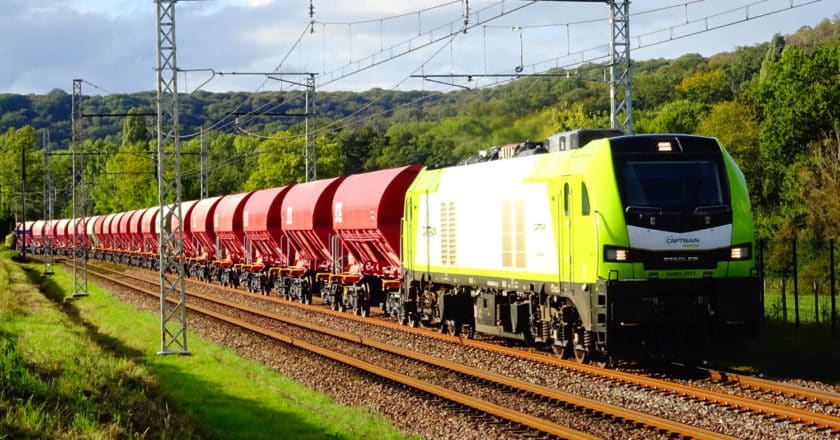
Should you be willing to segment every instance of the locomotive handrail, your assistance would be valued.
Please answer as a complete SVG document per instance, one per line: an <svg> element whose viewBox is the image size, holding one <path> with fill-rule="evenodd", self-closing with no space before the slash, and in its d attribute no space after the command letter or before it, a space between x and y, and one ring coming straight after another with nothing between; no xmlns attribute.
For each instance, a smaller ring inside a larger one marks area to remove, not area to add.
<svg viewBox="0 0 840 440"><path fill-rule="evenodd" d="M624 209L627 214L652 215L660 215L665 211L661 208L657 207L648 207L633 205L629 205Z"/></svg>
<svg viewBox="0 0 840 440"><path fill-rule="evenodd" d="M727 205L717 204L719 205L709 205L696 207L693 214L700 215L709 215L719 213L727 213L731 211L730 207Z"/></svg>

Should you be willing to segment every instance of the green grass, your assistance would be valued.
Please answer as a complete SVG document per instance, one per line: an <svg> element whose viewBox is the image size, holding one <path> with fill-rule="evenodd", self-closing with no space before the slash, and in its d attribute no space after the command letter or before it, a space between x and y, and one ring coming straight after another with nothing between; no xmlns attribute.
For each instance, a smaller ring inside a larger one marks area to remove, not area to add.
<svg viewBox="0 0 840 440"><path fill-rule="evenodd" d="M819 311L815 310L815 298L812 292L800 291L798 297L799 319L800 323L822 323L829 327L831 320L831 297L828 295L820 295L818 298ZM787 309L787 322L795 322L796 310L796 304L794 295L792 289L786 293L786 300L783 306L781 293L777 292L765 292L765 315L773 319L782 320L784 315L782 310ZM835 307L840 318L840 297L835 297ZM840 319L838 319L838 324L840 324Z"/></svg>
<svg viewBox="0 0 840 440"><path fill-rule="evenodd" d="M10 263L11 252L0 255L0 438L226 438L271 439L286 438L307 439L404 438L388 421L363 409L349 408L335 403L327 396L307 389L260 364L241 359L232 351L201 340L192 333L187 335L191 356L159 356L160 328L159 315L138 310L113 298L108 292L89 284L90 296L70 301L65 300L73 285L72 275L57 266L55 275L45 278L40 275L44 265Z"/></svg>
<svg viewBox="0 0 840 440"><path fill-rule="evenodd" d="M787 320L783 320L781 296L779 292L767 291L765 295L765 320L758 338L744 347L739 346L738 350L729 350L722 347L710 361L712 365L726 367L752 374L758 374L778 378L799 378L823 381L840 386L840 370L836 367L840 362L840 327L833 336L831 326L831 297L824 295L819 297L819 320L816 319L813 294L799 294L799 327L795 323L795 312L793 291L787 293ZM840 308L840 297L837 304Z"/></svg>

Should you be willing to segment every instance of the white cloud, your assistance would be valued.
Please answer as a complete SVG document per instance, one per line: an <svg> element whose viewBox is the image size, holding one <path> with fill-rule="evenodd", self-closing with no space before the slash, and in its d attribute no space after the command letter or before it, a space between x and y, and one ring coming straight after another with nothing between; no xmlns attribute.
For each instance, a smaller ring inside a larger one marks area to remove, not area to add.
<svg viewBox="0 0 840 440"><path fill-rule="evenodd" d="M314 0L316 25L314 34L303 33L310 21L308 0L212 0L179 2L176 7L178 65L182 68L209 68L228 71L271 71L285 58L283 71L311 71L326 79L325 73L354 71L366 63L377 62L412 48L412 53L330 84L328 89L358 90L370 87L426 87L430 84L405 78L416 70L439 73L509 72L523 57L526 65L560 57L563 64L581 59L580 50L608 44L607 6L601 3L538 2L505 18L454 37L448 45L443 41L420 50L416 48L431 38L425 32L453 21L454 28L439 29L434 36L457 32L461 17L461 2L454 2L443 7L394 19L383 19L447 3L443 0L363 0L341 1ZM0 47L0 92L45 93L56 87L69 90L72 79L80 77L117 93L155 89L155 12L153 0L4 0L4 14L0 15L0 37L7 43ZM813 26L836 13L834 1L824 1L688 38L633 51L634 59L672 58L691 51L707 55L769 40L775 32L790 33L805 25ZM674 25L746 5L754 0L714 0L648 14L634 15L631 21L631 37L666 28ZM263 79L242 77L215 78L204 89L253 91ZM680 3L676 0L648 0L631 4L631 14ZM766 0L761 11L787 8L791 0ZM206 79L207 73L187 74L185 84L196 85ZM567 26L531 28L527 26L572 23L597 17L598 21ZM471 0L472 12L496 3L490 0ZM510 29L517 25L523 26L524 49L520 50L518 34ZM503 4L506 11L528 3L508 0ZM484 19L500 12L501 7L495 6L481 13ZM602 48L584 54L584 58L605 53ZM302 34L301 44L291 49ZM373 19L369 23L347 23ZM551 67L551 61L539 68Z"/></svg>

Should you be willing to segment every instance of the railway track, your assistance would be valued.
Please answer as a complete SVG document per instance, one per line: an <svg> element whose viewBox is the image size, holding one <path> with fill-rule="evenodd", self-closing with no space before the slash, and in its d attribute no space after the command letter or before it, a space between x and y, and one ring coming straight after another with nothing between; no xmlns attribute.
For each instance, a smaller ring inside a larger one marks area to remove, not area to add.
<svg viewBox="0 0 840 440"><path fill-rule="evenodd" d="M496 401L511 401L519 403L524 399L533 400L532 405L555 406L583 413L610 424L625 423L634 431L641 425L650 430L648 437L659 433L665 437L677 436L691 438L728 439L732 437L569 394L451 362L364 338L356 334L344 332L281 316L231 302L189 292L192 298L218 306L283 323L388 354L388 358L375 364L324 346L336 346L335 341L327 341L317 344L304 341L302 336L291 337L288 330L277 332L202 306L188 305L191 310L342 363L396 383L457 403L466 407L528 428L540 434L561 438L599 438L589 434L571 429L549 420L550 415L533 416L491 401L486 396L493 394L499 395ZM413 376L434 377L446 377L454 373L461 380L466 380L483 391L465 393L436 384L434 380L419 380ZM130 283L114 277L96 273L96 275L116 284L154 296L158 293L138 288L134 281L147 281L133 277ZM400 370L417 371L416 367L406 365L406 360L430 367L409 376L378 365L382 363L401 366ZM376 353L368 353L365 358L376 357ZM517 394L517 398L511 398L510 394Z"/></svg>
<svg viewBox="0 0 840 440"><path fill-rule="evenodd" d="M457 343L467 347L493 351L518 358L560 367L612 381L616 381L659 392L673 393L703 401L782 419L812 425L821 429L840 432L840 421L837 417L760 401L756 400L632 374L564 361L551 356L503 347L493 344L399 326L389 321L362 319L366 324L397 328L401 331L418 332L424 336ZM565 406L585 408L589 411L603 414L616 420L626 420L674 435L697 438L727 438L710 431L692 431L678 425L667 428L668 424L640 413L622 413L620 408L596 409L591 402L550 389L519 381L502 385L507 389L512 389L554 402L566 402ZM770 391L774 382L762 380L755 381L747 377L738 377L737 380L753 388L757 382L768 392L781 393L808 400L814 399L836 406L838 398L837 394L817 392L799 387L778 387L776 391ZM460 372L457 365L444 365L437 368L450 368L462 377L473 380L505 382L497 379L496 375L479 370L469 369ZM359 319L351 315L319 309L319 312L336 314L350 320ZM719 380L736 381L733 375L724 376L711 374ZM364 341L359 336L351 335L344 339ZM298 304L293 305L306 309L311 307ZM378 343L366 340L375 348ZM494 409L490 409L484 414L493 414ZM525 427L529 425L517 421ZM240 290L238 294L247 295ZM212 285L216 290L220 287Z"/></svg>
<svg viewBox="0 0 840 440"><path fill-rule="evenodd" d="M825 403L840 407L840 394L831 392L807 388L803 387L729 372L719 370L709 369L708 372L710 379L714 382L718 382L732 384L748 389L753 389L765 392Z"/></svg>

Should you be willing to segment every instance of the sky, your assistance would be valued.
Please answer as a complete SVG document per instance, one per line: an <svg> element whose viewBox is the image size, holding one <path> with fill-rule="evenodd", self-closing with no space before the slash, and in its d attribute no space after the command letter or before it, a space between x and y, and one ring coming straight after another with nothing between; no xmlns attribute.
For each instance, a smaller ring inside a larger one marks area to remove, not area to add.
<svg viewBox="0 0 840 440"><path fill-rule="evenodd" d="M314 74L317 90L361 91L376 87L388 90L453 90L463 87L489 87L514 72L539 73L555 66L574 70L583 62L604 62L609 51L609 7L601 2L485 0L179 0L174 8L179 92L271 91L300 89L308 74ZM3 12L0 19L0 93L44 94L56 88L71 92L73 79L82 79L84 95L102 95L156 90L156 6L154 0L0 0ZM775 34L789 34L804 26L813 27L823 20L840 18L840 3L836 0L633 0L630 5L631 55L633 59L674 58L690 52L706 56L768 41ZM464 6L469 11L465 30Z"/></svg>

